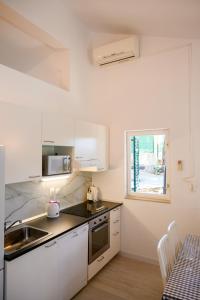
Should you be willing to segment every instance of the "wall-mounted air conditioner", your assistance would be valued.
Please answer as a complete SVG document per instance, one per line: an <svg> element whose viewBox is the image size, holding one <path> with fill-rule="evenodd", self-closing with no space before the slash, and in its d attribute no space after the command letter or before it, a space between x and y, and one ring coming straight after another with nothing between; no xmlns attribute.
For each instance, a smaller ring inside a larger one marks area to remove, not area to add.
<svg viewBox="0 0 200 300"><path fill-rule="evenodd" d="M93 61L96 65L101 66L107 65L113 63L120 62L132 59L139 57L139 41L138 36L135 36L135 35L128 38L118 41L93 49Z"/></svg>

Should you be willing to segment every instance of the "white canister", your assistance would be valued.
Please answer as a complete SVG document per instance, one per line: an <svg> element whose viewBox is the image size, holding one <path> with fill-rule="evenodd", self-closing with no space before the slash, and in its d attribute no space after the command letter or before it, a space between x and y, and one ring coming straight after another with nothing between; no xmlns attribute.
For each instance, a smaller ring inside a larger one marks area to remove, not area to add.
<svg viewBox="0 0 200 300"><path fill-rule="evenodd" d="M49 201L48 206L47 212L47 216L50 218L55 218L59 217L59 203L56 201Z"/></svg>

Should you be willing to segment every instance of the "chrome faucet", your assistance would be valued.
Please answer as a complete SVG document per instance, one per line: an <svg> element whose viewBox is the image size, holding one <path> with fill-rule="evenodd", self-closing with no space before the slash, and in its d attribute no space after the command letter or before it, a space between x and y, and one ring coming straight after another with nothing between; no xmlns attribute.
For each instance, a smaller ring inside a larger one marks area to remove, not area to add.
<svg viewBox="0 0 200 300"><path fill-rule="evenodd" d="M11 222L9 221L5 221L4 224L4 232L5 232L11 228L17 223L22 224L22 220L17 220L13 222L7 227L7 224Z"/></svg>

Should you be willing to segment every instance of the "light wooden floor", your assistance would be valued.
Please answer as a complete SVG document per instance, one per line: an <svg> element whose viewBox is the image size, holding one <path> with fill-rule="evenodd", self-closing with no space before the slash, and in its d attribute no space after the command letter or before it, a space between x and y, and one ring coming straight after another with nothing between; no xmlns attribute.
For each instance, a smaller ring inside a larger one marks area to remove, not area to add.
<svg viewBox="0 0 200 300"><path fill-rule="evenodd" d="M124 257L118 255L93 278L89 283L73 300L120 300L124 299L129 300L160 300L162 296L162 285L159 267L154 265L134 260Z"/></svg>

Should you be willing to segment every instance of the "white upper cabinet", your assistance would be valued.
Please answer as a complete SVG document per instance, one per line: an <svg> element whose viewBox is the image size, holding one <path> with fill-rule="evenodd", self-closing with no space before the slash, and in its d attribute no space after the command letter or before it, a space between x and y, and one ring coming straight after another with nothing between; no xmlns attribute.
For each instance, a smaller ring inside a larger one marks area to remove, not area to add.
<svg viewBox="0 0 200 300"><path fill-rule="evenodd" d="M96 124L81 121L77 120L79 121L76 121L75 138L75 159L80 160L96 160L97 158L97 142L96 138L97 138Z"/></svg>
<svg viewBox="0 0 200 300"><path fill-rule="evenodd" d="M96 125L97 135L97 156L98 162L97 160L98 171L103 171L108 169L108 128L105 126L100 125Z"/></svg>
<svg viewBox="0 0 200 300"><path fill-rule="evenodd" d="M41 137L41 113L37 111L25 107L17 106L12 104L0 102L0 144L5 145L5 163L6 183L12 183L32 180L34 178L40 177L42 172L42 160Z"/></svg>
<svg viewBox="0 0 200 300"><path fill-rule="evenodd" d="M74 146L74 120L66 115L61 113L53 113L45 112L44 114L43 112L42 129L42 144L45 145L70 146Z"/></svg>
<svg viewBox="0 0 200 300"><path fill-rule="evenodd" d="M105 126L78 120L76 121L75 134L75 159L77 163L77 167L78 167L80 171L102 171L107 170L108 166L108 151L107 147L108 143L108 131Z"/></svg>

